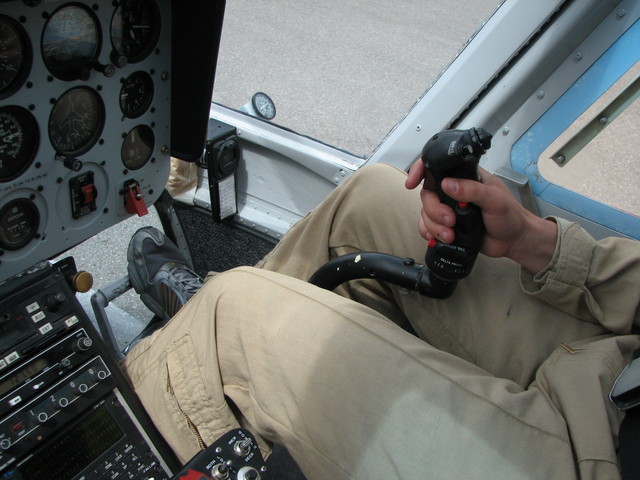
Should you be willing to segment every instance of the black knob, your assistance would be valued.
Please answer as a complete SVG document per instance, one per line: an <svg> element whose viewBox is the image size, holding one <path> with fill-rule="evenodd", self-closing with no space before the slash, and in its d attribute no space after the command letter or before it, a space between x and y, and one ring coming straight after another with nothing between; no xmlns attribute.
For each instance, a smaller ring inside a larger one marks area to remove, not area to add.
<svg viewBox="0 0 640 480"><path fill-rule="evenodd" d="M56 292L45 297L44 302L45 305L48 310L53 312L57 311L64 302L65 302L66 298L65 294L62 292Z"/></svg>
<svg viewBox="0 0 640 480"><path fill-rule="evenodd" d="M78 352L79 353L87 351L92 345L92 340L88 337L82 337L75 342L72 347L74 352Z"/></svg>

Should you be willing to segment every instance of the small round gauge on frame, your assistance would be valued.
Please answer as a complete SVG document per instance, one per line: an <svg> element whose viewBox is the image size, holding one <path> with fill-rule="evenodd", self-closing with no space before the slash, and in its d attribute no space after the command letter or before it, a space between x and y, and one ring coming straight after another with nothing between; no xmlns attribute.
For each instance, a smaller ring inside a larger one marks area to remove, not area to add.
<svg viewBox="0 0 640 480"><path fill-rule="evenodd" d="M93 12L83 5L75 4L69 4L57 9L48 19L43 31L41 44L43 60L48 70L56 77L62 80L69 81L80 79L86 80L91 70L95 68L101 45L101 30L98 20Z"/></svg>
<svg viewBox="0 0 640 480"><path fill-rule="evenodd" d="M160 33L160 13L157 5L154 0L121 0L115 11L111 23L111 39L113 48L117 55L124 56L129 63L137 63L143 60L155 49Z"/></svg>
<svg viewBox="0 0 640 480"><path fill-rule="evenodd" d="M130 170L136 170L141 168L148 162L152 155L155 144L155 137L152 129L146 125L140 125L135 127L126 135L121 148L121 155L122 161L126 168Z"/></svg>
<svg viewBox="0 0 640 480"><path fill-rule="evenodd" d="M26 79L30 71L32 59L32 49L27 35L23 27L15 20L5 15L0 15L0 99L8 98L20 88Z"/></svg>
<svg viewBox="0 0 640 480"><path fill-rule="evenodd" d="M5 106L0 108L0 183L10 181L24 173L31 164L36 154L39 144L39 132L36 120L30 112L20 106Z"/></svg>
<svg viewBox="0 0 640 480"><path fill-rule="evenodd" d="M266 94L262 92L256 92L252 97L251 103L253 108L258 116L266 120L272 120L276 115L276 109L275 104L271 98Z"/></svg>
<svg viewBox="0 0 640 480"><path fill-rule="evenodd" d="M121 110L126 117L131 119L139 117L145 113L151 104L154 93L154 85L153 80L149 74L143 71L136 71L123 80L122 86L120 92L119 101Z"/></svg>
<svg viewBox="0 0 640 480"><path fill-rule="evenodd" d="M0 248L13 251L24 247L37 235L40 222L40 217L37 206L30 200L26 198L18 198L7 203L0 211Z"/></svg>
<svg viewBox="0 0 640 480"><path fill-rule="evenodd" d="M73 157L84 154L93 147L101 135L105 120L105 107L100 95L94 90L88 87L74 87L66 92L55 102L50 115L48 125L49 139L56 152L64 156Z"/></svg>

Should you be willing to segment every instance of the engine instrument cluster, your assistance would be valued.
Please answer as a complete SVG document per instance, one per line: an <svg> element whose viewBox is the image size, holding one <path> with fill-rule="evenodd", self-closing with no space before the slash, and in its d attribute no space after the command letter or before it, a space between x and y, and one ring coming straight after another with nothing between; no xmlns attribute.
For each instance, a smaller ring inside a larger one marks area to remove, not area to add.
<svg viewBox="0 0 640 480"><path fill-rule="evenodd" d="M143 213L162 193L169 172L171 132L171 24L171 3L167 0L126 0L111 2L41 1L0 1L0 282L66 250L129 216Z"/></svg>

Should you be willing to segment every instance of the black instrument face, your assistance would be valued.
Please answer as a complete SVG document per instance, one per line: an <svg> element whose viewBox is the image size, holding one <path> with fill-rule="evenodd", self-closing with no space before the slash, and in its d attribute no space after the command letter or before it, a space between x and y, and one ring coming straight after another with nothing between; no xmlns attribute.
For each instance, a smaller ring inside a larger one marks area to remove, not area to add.
<svg viewBox="0 0 640 480"><path fill-rule="evenodd" d="M150 105L153 97L154 89L153 81L150 75L143 71L138 71L133 73L124 80L120 93L120 107L124 115L128 118L137 118L146 112Z"/></svg>
<svg viewBox="0 0 640 480"><path fill-rule="evenodd" d="M40 216L37 207L31 200L24 198L20 198L9 202L0 210L0 248L8 250L16 250L25 246L36 236L40 221Z"/></svg>
<svg viewBox="0 0 640 480"><path fill-rule="evenodd" d="M111 35L112 45L117 54L126 57L129 63L136 63L145 59L154 49L158 40L160 29L160 15L156 3L152 0L123 0L116 9L111 24Z"/></svg>
<svg viewBox="0 0 640 480"><path fill-rule="evenodd" d="M48 19L42 35L42 52L44 63L52 74L62 80L70 81L86 77L90 71L96 64L101 44L101 30L97 19L91 10L82 5L70 4L55 11Z"/></svg>
<svg viewBox="0 0 640 480"><path fill-rule="evenodd" d="M0 15L0 99L6 98L19 89L26 78L29 71L32 58L30 44L23 28L19 23L7 16Z"/></svg>
<svg viewBox="0 0 640 480"><path fill-rule="evenodd" d="M0 109L0 182L5 182L14 179L25 171L33 160L37 151L39 142L39 133L36 121L32 115L26 109L16 106L5 106Z"/></svg>
<svg viewBox="0 0 640 480"><path fill-rule="evenodd" d="M104 124L105 114L103 101L96 91L87 87L76 87L65 92L56 102L51 112L48 123L49 137L51 144L58 153L67 156L76 156L81 155L91 149L100 136Z"/></svg>
<svg viewBox="0 0 640 480"><path fill-rule="evenodd" d="M125 166L130 170L136 170L143 167L151 157L154 148L155 138L153 131L148 125L139 125L129 132L124 140L121 151L122 161Z"/></svg>

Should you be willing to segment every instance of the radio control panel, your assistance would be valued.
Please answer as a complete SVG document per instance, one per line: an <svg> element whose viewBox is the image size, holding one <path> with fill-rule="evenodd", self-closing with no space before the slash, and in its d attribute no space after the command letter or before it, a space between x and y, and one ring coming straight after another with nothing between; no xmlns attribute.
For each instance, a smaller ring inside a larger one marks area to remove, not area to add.
<svg viewBox="0 0 640 480"><path fill-rule="evenodd" d="M168 479L178 467L177 461L149 420L118 366L110 356L94 327L75 297L63 272L46 263L8 284L0 285L0 424L0 478L7 480L48 480L52 479L77 480L135 479L150 480Z"/></svg>

